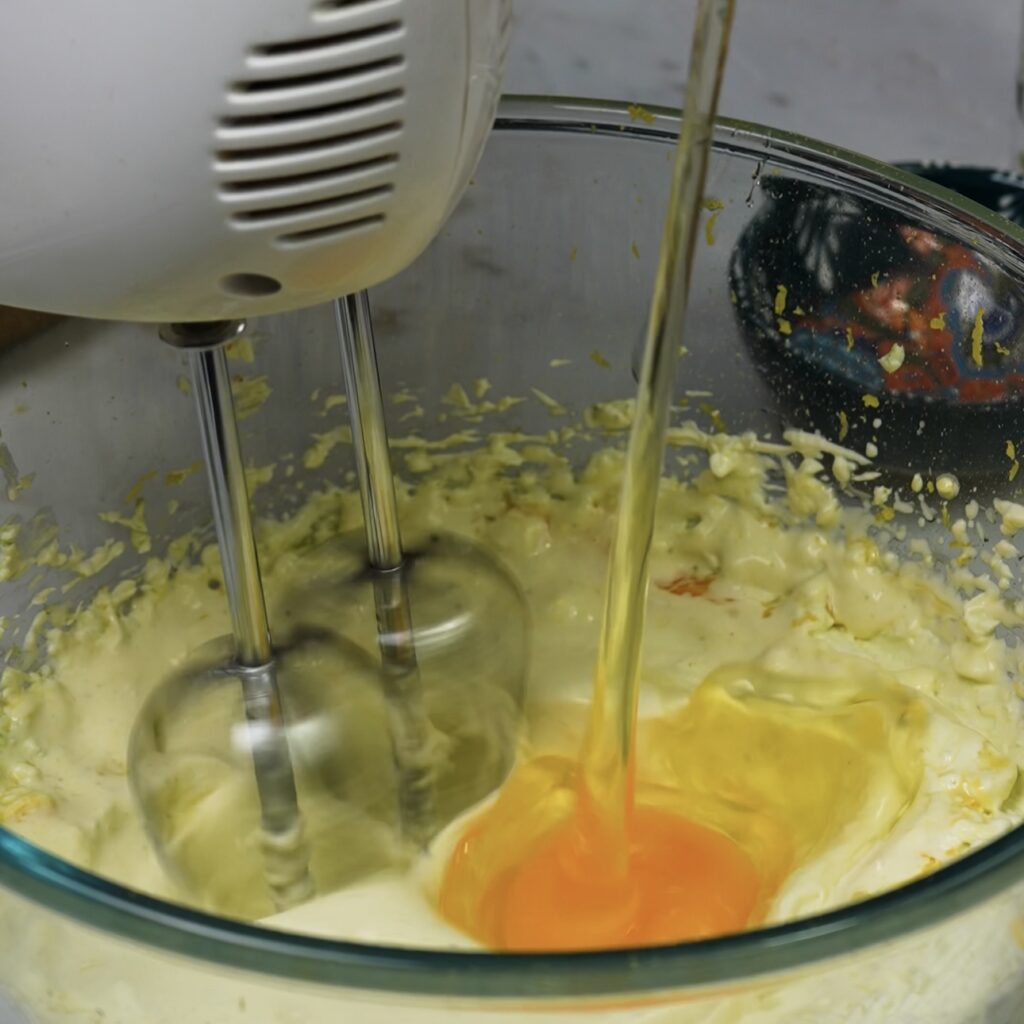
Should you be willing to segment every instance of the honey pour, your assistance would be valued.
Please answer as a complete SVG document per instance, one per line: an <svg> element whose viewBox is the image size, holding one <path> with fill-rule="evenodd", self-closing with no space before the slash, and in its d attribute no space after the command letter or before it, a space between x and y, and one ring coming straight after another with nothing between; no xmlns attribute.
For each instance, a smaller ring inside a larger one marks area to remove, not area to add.
<svg viewBox="0 0 1024 1024"><path fill-rule="evenodd" d="M461 832L441 880L436 902L442 916L489 947L509 951L588 950L668 944L740 930L759 922L786 873L826 836L837 834L876 775L869 751L885 750L891 726L907 720L905 702L887 699L873 680L847 681L845 697L858 709L833 715L828 700L792 719L793 689L801 700L820 689L821 680L778 679L757 666L736 666L705 681L676 718L644 727L644 779L637 775L639 672L657 494L714 121L733 16L734 0L701 0L698 9L682 120L648 324L611 555L591 706L580 757L537 756L520 763L493 803ZM917 780L912 772L890 774L885 819L903 808ZM821 773L807 773L807 764L822 765Z"/></svg>
<svg viewBox="0 0 1024 1024"><path fill-rule="evenodd" d="M734 0L701 0L696 18L682 120L648 324L610 566L589 723L580 766L546 758L520 767L494 805L463 834L442 883L439 900L441 913L492 946L511 950L583 949L652 944L744 927L757 901L760 880L748 854L723 833L654 806L637 804L635 786L635 751L640 653L649 578L648 564L676 359L686 307L705 176L733 14ZM521 823L518 839L508 843L511 822ZM537 790L548 792L547 801L536 801Z"/></svg>

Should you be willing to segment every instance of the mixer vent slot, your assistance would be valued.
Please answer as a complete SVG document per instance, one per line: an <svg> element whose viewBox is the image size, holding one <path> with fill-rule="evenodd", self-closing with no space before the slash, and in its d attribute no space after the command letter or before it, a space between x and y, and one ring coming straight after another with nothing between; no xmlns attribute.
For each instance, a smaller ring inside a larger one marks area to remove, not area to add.
<svg viewBox="0 0 1024 1024"><path fill-rule="evenodd" d="M394 186L389 184L361 190L310 202L267 207L235 214L232 218L233 222L240 225L259 225L276 222L286 218L294 218L323 213L343 212L348 208L389 196L394 190Z"/></svg>
<svg viewBox="0 0 1024 1024"><path fill-rule="evenodd" d="M315 14L321 16L327 16L372 10L374 8L383 8L395 5L395 0L321 0L314 8Z"/></svg>
<svg viewBox="0 0 1024 1024"><path fill-rule="evenodd" d="M329 51L384 36L397 34L402 28L402 21L395 20L363 29L329 35L263 45L253 47L251 53L257 57L276 57L315 53L319 51Z"/></svg>
<svg viewBox="0 0 1024 1024"><path fill-rule="evenodd" d="M245 73L229 87L227 108L216 125L214 153L219 199L229 222L236 230L269 232L274 243L291 247L317 243L372 229L384 222L394 192L403 122L405 58L401 49L406 27L399 16L404 0L323 0L310 5L309 31L252 45L245 60Z"/></svg>
<svg viewBox="0 0 1024 1024"><path fill-rule="evenodd" d="M220 193L223 198L244 197L260 198L281 194L316 191L322 188L341 185L353 178L364 178L378 171L392 170L398 163L398 154L390 153L376 159L361 161L324 171L225 182L221 185Z"/></svg>
<svg viewBox="0 0 1024 1024"><path fill-rule="evenodd" d="M232 87L232 93L242 97L258 95L288 98L288 94L302 94L317 88L355 86L359 85L361 79L370 79L385 72L401 70L404 66L404 58L395 56L311 74L243 81L236 82Z"/></svg>
<svg viewBox="0 0 1024 1024"><path fill-rule="evenodd" d="M268 159L287 157L315 157L339 148L347 148L393 137L402 129L402 122L397 121L367 129L319 138L306 142L220 150L216 154L218 161L225 165L256 162Z"/></svg>
<svg viewBox="0 0 1024 1024"><path fill-rule="evenodd" d="M385 216L381 213L338 223L286 234L280 235L277 240L285 246L292 247L342 237L364 231L380 225L385 221Z"/></svg>
<svg viewBox="0 0 1024 1024"><path fill-rule="evenodd" d="M223 128L258 128L297 124L357 113L366 112L372 108L396 103L405 97L402 88L372 94L363 98L325 105L305 107L299 110L286 110L273 113L247 113L228 116L221 119L220 123Z"/></svg>

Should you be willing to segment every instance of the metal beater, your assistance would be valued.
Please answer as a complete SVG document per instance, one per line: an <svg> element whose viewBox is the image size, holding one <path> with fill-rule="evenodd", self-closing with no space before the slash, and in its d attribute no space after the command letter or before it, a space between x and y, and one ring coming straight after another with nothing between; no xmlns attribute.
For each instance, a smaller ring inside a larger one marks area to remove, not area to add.
<svg viewBox="0 0 1024 1024"><path fill-rule="evenodd" d="M364 532L345 536L312 556L306 581L284 601L283 640L272 639L254 537L224 345L245 333L243 321L169 326L160 331L164 340L188 352L233 632L231 642L215 641L159 687L145 704L130 743L129 774L155 845L173 876L211 908L243 917L264 916L401 861L426 845L439 828L499 784L512 763L525 668L525 615L521 596L511 578L478 546L460 538L437 536L410 556L402 546L368 299L363 293L337 301L336 313L364 517ZM372 595L377 658L347 634L365 610L367 588Z"/></svg>

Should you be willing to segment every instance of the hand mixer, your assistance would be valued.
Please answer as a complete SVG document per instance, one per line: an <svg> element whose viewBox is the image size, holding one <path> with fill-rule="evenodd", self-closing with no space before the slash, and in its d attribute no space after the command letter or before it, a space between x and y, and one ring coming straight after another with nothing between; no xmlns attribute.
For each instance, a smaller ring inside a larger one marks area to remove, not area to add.
<svg viewBox="0 0 1024 1024"><path fill-rule="evenodd" d="M519 696L525 645L523 603L508 575L468 542L433 541L409 559L400 546L367 298L354 294L403 270L433 239L466 186L493 120L510 21L509 0L233 0L140 4L132 0L99 0L93 4L21 5L0 33L0 89L23 100L0 111L0 302L63 314L163 323L163 339L188 351L234 633L233 644L211 644L151 696L134 733L129 767L151 834L171 870L212 908L253 917L343 884L364 866L387 858L390 831L367 827L354 842L354 825L390 820L394 801L407 837L421 843L439 827L436 760L457 757L425 690L432 634L458 639L459 630L430 630L467 584L478 607L500 617L507 643L493 655L506 661L496 689L503 710ZM322 616L287 623L287 637L271 640L223 346L246 330L243 318L306 306L338 297L338 316L372 565L343 544L309 591ZM376 615L378 660L340 633L369 586ZM501 748L485 781L493 786L511 761L511 731L501 728L487 738ZM481 796L480 785L445 806L449 816ZM195 814L175 820L173 799ZM476 700L488 687L474 678ZM416 594L428 610L420 622ZM397 782L380 785L389 768Z"/></svg>

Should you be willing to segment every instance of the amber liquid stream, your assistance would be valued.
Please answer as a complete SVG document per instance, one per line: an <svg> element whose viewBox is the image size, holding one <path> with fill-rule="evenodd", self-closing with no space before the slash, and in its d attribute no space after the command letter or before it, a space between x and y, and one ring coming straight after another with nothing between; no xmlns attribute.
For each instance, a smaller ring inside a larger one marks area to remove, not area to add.
<svg viewBox="0 0 1024 1024"><path fill-rule="evenodd" d="M461 839L441 887L440 910L489 945L510 949L587 949L667 942L744 927L757 905L760 881L748 854L723 833L656 806L639 804L634 790L639 668L648 586L648 565L678 348L681 340L713 127L733 15L733 0L701 0L697 13L681 129L675 159L612 548L590 716L579 766L554 759L521 767L495 805L477 819Z"/></svg>

